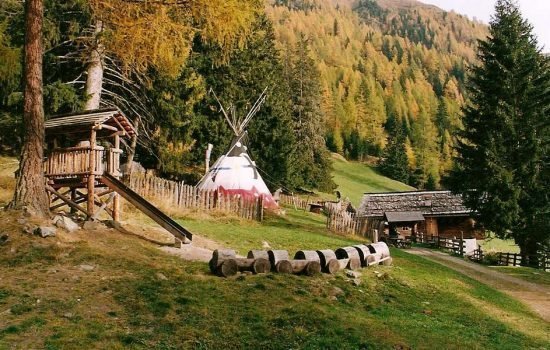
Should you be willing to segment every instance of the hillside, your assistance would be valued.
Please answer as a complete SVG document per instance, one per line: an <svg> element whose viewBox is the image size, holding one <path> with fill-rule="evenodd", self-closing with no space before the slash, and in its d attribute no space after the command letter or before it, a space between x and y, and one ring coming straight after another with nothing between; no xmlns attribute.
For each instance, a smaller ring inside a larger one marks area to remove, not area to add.
<svg viewBox="0 0 550 350"><path fill-rule="evenodd" d="M343 198L348 197L355 206L358 206L363 194L367 192L382 192L401 191L414 190L414 188L400 182L391 179L381 175L373 168L363 163L351 161L347 161L341 157L333 156L333 170L334 182L338 185L337 189L341 194Z"/></svg>
<svg viewBox="0 0 550 350"><path fill-rule="evenodd" d="M274 23L276 37L283 54L302 40L306 40L319 71L327 142L330 149L352 159L362 159L366 156L385 156L386 144L401 133L405 135L401 142L407 147L409 183L416 187L423 187L430 176L437 182L450 169L454 134L461 125L460 108L465 103L464 82L467 66L475 61L476 40L487 35L487 28L481 23L471 21L464 16L415 1L389 0L377 1L277 0L265 9Z"/></svg>
<svg viewBox="0 0 550 350"><path fill-rule="evenodd" d="M0 282L0 348L30 348L67 349L72 348L191 349L252 348L279 349L297 348L308 349L376 348L381 349L410 348L544 348L547 344L548 326L516 301L481 284L423 259L398 251L392 251L395 266L363 270L360 285L356 287L343 273L333 276L323 275L311 278L273 274L225 279L212 276L205 262L187 262L164 253L149 243L110 230L100 229L43 239L22 235L14 214L0 213L1 228L11 236L11 242L0 246L0 266L3 272ZM246 224L224 219L206 221L183 219L195 232L229 242L242 253L262 240L276 243L279 232L287 231L286 243L280 240L276 247L296 248L303 239L307 247L350 245L354 239L327 236L322 242L315 237L324 230L323 223L309 220L312 214L298 214L286 218L269 220L265 225ZM297 235L292 233L299 226L308 226ZM247 236L237 237L246 230Z"/></svg>

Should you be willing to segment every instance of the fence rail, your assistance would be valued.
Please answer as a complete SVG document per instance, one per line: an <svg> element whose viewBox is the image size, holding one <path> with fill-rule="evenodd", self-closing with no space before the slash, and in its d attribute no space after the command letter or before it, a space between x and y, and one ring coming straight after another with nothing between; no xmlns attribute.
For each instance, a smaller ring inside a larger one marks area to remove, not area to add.
<svg viewBox="0 0 550 350"><path fill-rule="evenodd" d="M293 206L298 209L307 210L309 205L308 200L305 200L297 196L290 195L280 194L279 201L280 204L286 205Z"/></svg>
<svg viewBox="0 0 550 350"><path fill-rule="evenodd" d="M360 234L361 230L362 222L357 216L356 214L344 211L329 211L327 214L327 228L334 232L346 234L354 234L352 235Z"/></svg>
<svg viewBox="0 0 550 350"><path fill-rule="evenodd" d="M526 257L527 259L523 265L522 261L523 262L521 254L516 253L504 252L495 252L496 259L496 263L501 266L526 266L539 269L546 271L550 271L550 256L549 252L540 252L536 255L530 255ZM470 257L471 260L478 262L483 262L486 255L484 251L480 248L476 249ZM494 255L490 253L486 256Z"/></svg>
<svg viewBox="0 0 550 350"><path fill-rule="evenodd" d="M138 174L133 174L125 179L129 187L141 196L158 205L163 205L175 210L197 209L207 211L218 211L235 214L240 217L251 220L262 221L263 217L263 199L261 196L257 198L246 198L239 195L223 194L225 193L215 190L199 190L193 186L187 185L182 182L172 181L153 176Z"/></svg>

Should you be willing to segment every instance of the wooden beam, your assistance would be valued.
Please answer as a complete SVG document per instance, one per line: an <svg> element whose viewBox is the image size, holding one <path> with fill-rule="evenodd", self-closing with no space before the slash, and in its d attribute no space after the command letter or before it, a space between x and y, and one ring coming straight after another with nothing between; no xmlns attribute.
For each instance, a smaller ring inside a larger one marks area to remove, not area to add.
<svg viewBox="0 0 550 350"><path fill-rule="evenodd" d="M91 218L92 220L96 220L99 215L100 215L102 211L106 209L107 205L116 197L116 193L111 193L108 199L104 202L103 201L100 207L94 214Z"/></svg>
<svg viewBox="0 0 550 350"><path fill-rule="evenodd" d="M84 213L84 214L88 214L87 213L86 209L85 209L76 203L67 198L57 191L50 186L46 184L46 190L55 195L63 201L72 208L76 209Z"/></svg>
<svg viewBox="0 0 550 350"><path fill-rule="evenodd" d="M88 184L87 188L88 192L87 208L88 212L87 213L89 217L93 217L94 211L94 203L95 181L95 176L93 173L95 169L95 165L96 161L95 156L96 154L94 150L96 146L96 130L92 129L90 136L90 146L91 150L89 160L89 170L91 174L88 177Z"/></svg>
<svg viewBox="0 0 550 350"><path fill-rule="evenodd" d="M99 124L101 125L94 126L94 130L100 130L105 129L113 131L117 131L119 130L115 127L109 125L103 124Z"/></svg>
<svg viewBox="0 0 550 350"><path fill-rule="evenodd" d="M120 221L120 198L118 194L119 193L115 193L113 200L113 206L112 210L113 214L113 220L117 222ZM117 175L119 173L120 159L120 153L116 152L114 153L113 154L113 162L115 165L116 169L112 169L110 170L116 171ZM121 151L120 148L120 137L119 135L115 135L114 140L114 148Z"/></svg>

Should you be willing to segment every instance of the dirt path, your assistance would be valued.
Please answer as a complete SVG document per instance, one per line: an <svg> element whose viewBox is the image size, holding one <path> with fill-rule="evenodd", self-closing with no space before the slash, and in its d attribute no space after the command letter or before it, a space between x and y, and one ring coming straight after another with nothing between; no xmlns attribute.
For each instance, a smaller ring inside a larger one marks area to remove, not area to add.
<svg viewBox="0 0 550 350"><path fill-rule="evenodd" d="M213 250L218 249L224 249L224 247L212 240L197 235L193 235L193 240L191 244L185 244L180 248L169 247L169 246L160 247L160 249L166 252L180 257L185 260L191 260L208 262L212 258L212 254Z"/></svg>
<svg viewBox="0 0 550 350"><path fill-rule="evenodd" d="M530 307L545 320L550 322L550 288L545 286L529 282L494 270L488 267L454 257L442 252L420 248L413 248L405 251L436 262L492 287L519 300Z"/></svg>

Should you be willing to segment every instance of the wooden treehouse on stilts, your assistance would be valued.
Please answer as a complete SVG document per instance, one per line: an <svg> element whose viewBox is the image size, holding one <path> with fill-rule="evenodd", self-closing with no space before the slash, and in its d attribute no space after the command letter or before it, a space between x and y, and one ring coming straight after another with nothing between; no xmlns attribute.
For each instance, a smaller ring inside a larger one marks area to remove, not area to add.
<svg viewBox="0 0 550 350"><path fill-rule="evenodd" d="M50 209L55 210L68 205L72 213L79 212L85 215L86 220L97 220L104 211L115 221L120 221L120 195L175 236L185 242L191 240L192 234L186 230L121 182L122 173L120 168L121 146L121 139L137 136L137 132L127 117L118 108L112 108L55 116L45 122L47 148L44 169L47 182L46 188L50 196Z"/></svg>

